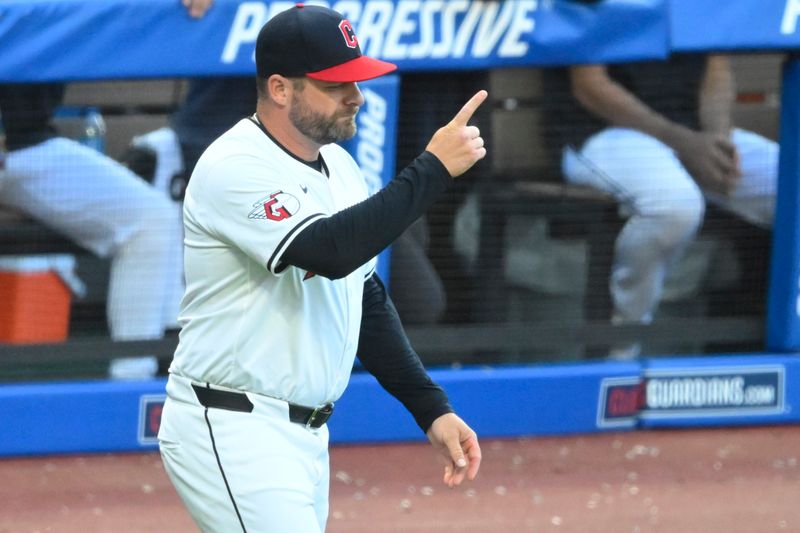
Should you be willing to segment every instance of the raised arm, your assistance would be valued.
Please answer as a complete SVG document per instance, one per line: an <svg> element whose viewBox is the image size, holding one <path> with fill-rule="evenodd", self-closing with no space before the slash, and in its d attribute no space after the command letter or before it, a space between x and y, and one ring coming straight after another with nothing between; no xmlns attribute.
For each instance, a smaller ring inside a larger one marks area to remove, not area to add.
<svg viewBox="0 0 800 533"><path fill-rule="evenodd" d="M315 222L303 230L289 245L281 261L331 279L344 277L377 254L392 242L433 204L452 182L452 179L464 173L487 154L478 127L467 124L474 112L487 97L486 91L479 91L464 106L449 123L441 128L434 134L425 151L377 194L349 208Z"/></svg>

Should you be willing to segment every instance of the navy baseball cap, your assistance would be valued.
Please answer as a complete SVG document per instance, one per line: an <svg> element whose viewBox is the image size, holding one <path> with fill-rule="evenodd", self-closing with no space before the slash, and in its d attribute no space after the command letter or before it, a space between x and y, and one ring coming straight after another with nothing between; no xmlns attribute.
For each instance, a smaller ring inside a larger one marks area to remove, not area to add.
<svg viewBox="0 0 800 533"><path fill-rule="evenodd" d="M378 77L397 69L396 65L363 55L351 23L336 11L320 6L298 4L276 15L263 26L257 38L255 56L258 76L266 78L274 74L290 77L306 76L318 80L332 82L358 82Z"/></svg>

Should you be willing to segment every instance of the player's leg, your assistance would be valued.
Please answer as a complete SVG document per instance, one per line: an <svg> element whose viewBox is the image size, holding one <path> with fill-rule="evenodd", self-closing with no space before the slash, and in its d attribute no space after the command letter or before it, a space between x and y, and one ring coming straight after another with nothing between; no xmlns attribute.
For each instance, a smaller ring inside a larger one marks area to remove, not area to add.
<svg viewBox="0 0 800 533"><path fill-rule="evenodd" d="M734 129L732 138L739 154L742 173L740 183L730 196L714 195L708 195L710 200L723 205L743 218L765 226L771 225L774 217L775 198L777 191L777 183L779 148L777 143L758 134L740 129Z"/></svg>
<svg viewBox="0 0 800 533"><path fill-rule="evenodd" d="M230 500L224 480L220 475L212 442L209 438L204 419L205 409L167 397L162 411L159 434L159 447L165 470L191 516L203 531L210 531L209 527L214 526L220 531L243 531L237 513Z"/></svg>
<svg viewBox="0 0 800 533"><path fill-rule="evenodd" d="M316 467L315 467L319 474L315 481L313 505L320 532L325 531L329 513L330 463L328 439L328 429L325 425L320 431L319 437L323 437L325 442L325 447L317 446L318 453L315 459Z"/></svg>
<svg viewBox="0 0 800 533"><path fill-rule="evenodd" d="M170 396L164 408L159 436L162 457L169 476L193 518L203 531L233 531L262 532L287 531L302 533L318 533L323 531L327 513L328 455L327 450L328 438L327 429L311 430L288 421L288 411L284 403L254 401L255 407L252 413L230 411L200 406L180 378L170 377L168 388Z"/></svg>
<svg viewBox="0 0 800 533"><path fill-rule="evenodd" d="M326 427L315 430L288 421L288 412L277 414L271 413L259 420L254 420L246 434L257 435L252 450L243 457L236 457L226 463L231 470L229 477L234 496L242 500L240 511L246 524L257 523L253 528L248 527L248 532L290 531L300 533L319 533L324 531L328 513L327 491L329 480L328 432ZM242 438L236 427L236 433L229 436L227 441L233 444Z"/></svg>
<svg viewBox="0 0 800 533"><path fill-rule="evenodd" d="M175 264L175 249L180 247L180 227L173 208L167 199L123 166L107 157L70 140L57 138L29 148L10 153L7 162L8 176L0 195L3 203L14 206L101 256L113 255L108 301L109 326L113 337L117 339L144 339L161 337L167 319L164 315L164 292L168 278L179 265Z"/></svg>
<svg viewBox="0 0 800 533"><path fill-rule="evenodd" d="M172 190L176 183L182 183L184 168L180 146L176 133L169 127L164 127L133 138L131 145L137 147L145 147L153 150L156 155L156 164L153 179L152 186L170 199L175 212L175 216L182 226L182 201L176 194L183 191ZM171 262L179 267L173 270L173 276L168 281L164 299L165 307L165 316L173 319L167 322L167 327L176 327L180 303L185 288L183 268L183 251L182 243L175 247L174 253L175 257ZM183 182L181 189L186 186Z"/></svg>
<svg viewBox="0 0 800 533"><path fill-rule="evenodd" d="M565 176L571 182L589 185L614 194L628 218L616 241L611 286L615 309L614 315L617 322L649 322L660 300L667 268L684 250L700 226L704 213L704 201L701 191L676 158L672 150L655 139L632 130L612 128L593 136L578 154L570 152L565 153L564 168Z"/></svg>
<svg viewBox="0 0 800 533"><path fill-rule="evenodd" d="M776 142L753 132L740 129L735 129L732 134L733 141L737 148L741 160L742 178L740 185L734 192L735 196L775 195L777 188L777 181L779 146Z"/></svg>

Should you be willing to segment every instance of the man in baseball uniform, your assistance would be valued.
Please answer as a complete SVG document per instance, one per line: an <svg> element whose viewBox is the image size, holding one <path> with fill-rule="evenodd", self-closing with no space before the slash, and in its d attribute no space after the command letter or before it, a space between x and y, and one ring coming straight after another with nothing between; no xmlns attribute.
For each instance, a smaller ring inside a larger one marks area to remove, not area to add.
<svg viewBox="0 0 800 533"><path fill-rule="evenodd" d="M449 185L486 154L478 128L466 124L488 94L480 90L447 125L435 133L425 151L380 192L369 198L361 172L347 152L334 143L355 135L355 116L364 99L355 83L394 71L394 65L362 55L352 24L328 8L298 5L277 15L261 29L256 45L258 101L255 115L245 118L215 141L198 160L187 190L184 207L186 294L182 303L180 342L171 366L159 438L166 471L193 517L204 532L324 532L328 511L329 464L327 421L347 384L356 353L367 370L406 407L445 459L444 481L450 488L476 476L482 458L476 434L453 411L444 392L429 378L404 333L394 307L374 269L375 257L423 213Z"/></svg>

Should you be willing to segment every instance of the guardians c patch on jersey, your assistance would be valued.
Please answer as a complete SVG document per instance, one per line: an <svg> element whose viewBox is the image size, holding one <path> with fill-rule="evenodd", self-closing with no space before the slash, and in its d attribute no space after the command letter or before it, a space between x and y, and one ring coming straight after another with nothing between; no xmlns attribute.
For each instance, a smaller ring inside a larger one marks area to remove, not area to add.
<svg viewBox="0 0 800 533"><path fill-rule="evenodd" d="M260 199L253 204L253 208L247 217L253 219L266 219L274 221L281 221L289 218L298 212L300 208L300 201L294 196L279 190L268 195Z"/></svg>

